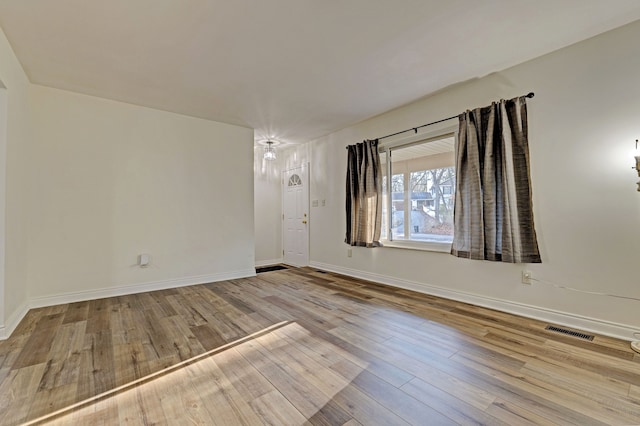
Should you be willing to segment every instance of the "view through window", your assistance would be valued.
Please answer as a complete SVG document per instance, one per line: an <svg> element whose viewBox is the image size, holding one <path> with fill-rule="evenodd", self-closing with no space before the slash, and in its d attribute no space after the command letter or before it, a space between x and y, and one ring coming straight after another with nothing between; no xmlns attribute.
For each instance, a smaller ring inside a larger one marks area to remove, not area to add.
<svg viewBox="0 0 640 426"><path fill-rule="evenodd" d="M406 241L450 243L453 241L453 208L455 196L454 133L390 148L380 153L383 172L383 238L392 241Z"/></svg>

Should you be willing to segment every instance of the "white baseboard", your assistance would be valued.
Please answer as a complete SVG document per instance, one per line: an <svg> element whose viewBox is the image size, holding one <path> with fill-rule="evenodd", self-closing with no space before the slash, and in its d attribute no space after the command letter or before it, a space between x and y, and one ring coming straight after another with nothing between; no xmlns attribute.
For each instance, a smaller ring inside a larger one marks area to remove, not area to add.
<svg viewBox="0 0 640 426"><path fill-rule="evenodd" d="M283 261L282 257L277 259L265 260L256 261L255 264L256 267L261 267L274 265L281 264Z"/></svg>
<svg viewBox="0 0 640 426"><path fill-rule="evenodd" d="M241 278L256 276L255 268L250 268L242 270L165 280L91 290L65 293L57 295L43 296L31 299L22 307L14 312L7 321L4 327L0 327L0 341L8 338L30 309L84 301L117 296L168 289L193 285L209 283Z"/></svg>
<svg viewBox="0 0 640 426"><path fill-rule="evenodd" d="M0 340L6 340L11 334L15 329L27 313L30 308L27 303L23 303L20 307L13 312L7 320L4 326L0 326Z"/></svg>
<svg viewBox="0 0 640 426"><path fill-rule="evenodd" d="M519 303L477 295L374 273L317 262L310 262L311 267L401 288L468 303L539 320L553 323L626 340L634 340L634 333L638 330L630 326ZM109 297L194 285L255 276L255 268L223 273L189 277L108 288L34 298L15 310L7 320L4 326L0 326L0 340L7 339L30 309ZM282 259L255 262L257 267L281 263Z"/></svg>
<svg viewBox="0 0 640 426"><path fill-rule="evenodd" d="M510 301L472 294L461 291L448 289L423 283L406 280L388 276L319 262L310 262L311 267L383 284L476 305L555 324L630 341L634 340L634 333L639 330L628 325L620 324L540 307L533 306Z"/></svg>

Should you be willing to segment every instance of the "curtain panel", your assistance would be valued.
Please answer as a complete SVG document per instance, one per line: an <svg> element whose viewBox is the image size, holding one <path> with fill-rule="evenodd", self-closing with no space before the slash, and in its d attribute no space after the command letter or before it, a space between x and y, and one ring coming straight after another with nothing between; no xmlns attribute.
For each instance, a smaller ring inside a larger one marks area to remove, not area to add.
<svg viewBox="0 0 640 426"><path fill-rule="evenodd" d="M534 226L529 165L526 96L495 102L490 106L465 112L459 116L459 136L456 148L456 184L454 212L454 237L451 254L462 258L519 263L541 263Z"/></svg>
<svg viewBox="0 0 640 426"><path fill-rule="evenodd" d="M365 140L364 142L348 146L346 189L346 232L345 243L352 246L375 247L380 246L382 207L382 183L380 161L378 150L378 140Z"/></svg>

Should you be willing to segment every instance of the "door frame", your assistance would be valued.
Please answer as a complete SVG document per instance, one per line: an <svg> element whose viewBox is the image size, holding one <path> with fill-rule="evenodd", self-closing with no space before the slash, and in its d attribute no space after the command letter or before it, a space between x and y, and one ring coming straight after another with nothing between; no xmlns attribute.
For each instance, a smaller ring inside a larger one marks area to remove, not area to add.
<svg viewBox="0 0 640 426"><path fill-rule="evenodd" d="M311 224L310 203L309 199L310 195L309 185L310 179L310 163L306 162L294 167L291 167L281 172L281 191L282 195L281 200L281 216L282 224L281 228L282 252L282 263L298 267L304 267L309 265L310 257L310 228ZM304 193L304 209L307 215L307 223L305 227L306 249L306 258L304 264L298 264L288 263L285 261L286 245L285 209L286 183L289 181L284 177L290 172L297 169L304 169L304 175L303 189Z"/></svg>
<svg viewBox="0 0 640 426"><path fill-rule="evenodd" d="M8 121L9 108L8 99L8 90L0 79L0 340L8 338L10 333L17 325L14 314L18 314L18 310L11 313L12 319L11 324L6 323L5 312L5 279L6 245L6 185L7 181L6 170L7 161Z"/></svg>

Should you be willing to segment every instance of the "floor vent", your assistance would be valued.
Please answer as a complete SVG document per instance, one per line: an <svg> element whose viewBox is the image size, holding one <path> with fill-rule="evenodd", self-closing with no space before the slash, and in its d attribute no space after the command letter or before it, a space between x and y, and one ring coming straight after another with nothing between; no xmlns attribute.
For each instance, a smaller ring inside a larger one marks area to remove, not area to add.
<svg viewBox="0 0 640 426"><path fill-rule="evenodd" d="M557 327L550 325L549 325L544 329L551 331L568 335L582 339L591 341L595 338L593 337L595 336L587 334L570 330L563 328Z"/></svg>
<svg viewBox="0 0 640 426"><path fill-rule="evenodd" d="M281 270L288 269L287 267L280 265L275 265L271 266L261 267L256 268L256 273L259 273L268 272Z"/></svg>

